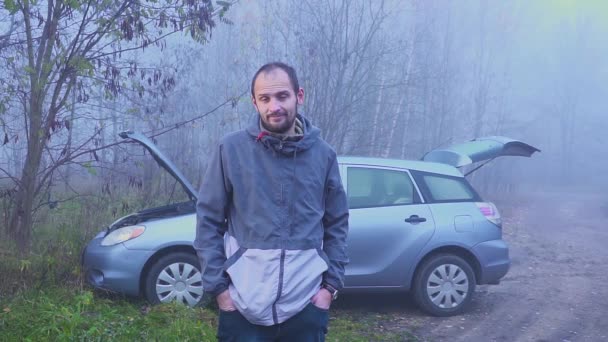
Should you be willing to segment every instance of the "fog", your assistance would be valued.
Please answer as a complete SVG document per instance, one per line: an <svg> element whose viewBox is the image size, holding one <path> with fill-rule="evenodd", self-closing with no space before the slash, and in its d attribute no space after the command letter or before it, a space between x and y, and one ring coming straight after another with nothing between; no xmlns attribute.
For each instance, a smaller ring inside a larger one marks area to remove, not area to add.
<svg viewBox="0 0 608 342"><path fill-rule="evenodd" d="M244 127L255 112L249 96L251 77L264 62L283 61L297 68L306 103L299 110L323 130L323 136L340 154L419 159L426 151L483 136L502 135L523 141L543 150L530 158L512 157L498 158L469 177L483 193L574 187L607 188L608 163L604 157L608 124L608 58L608 6L601 1L548 0L540 1L452 1L242 0L233 5L200 42L193 41L188 33L178 32L162 40L162 44L127 50L140 44L142 39L110 45L125 51L111 55L112 68L93 59L90 73L79 77L63 109L57 113L57 122L42 154L38 183L47 185L36 194L44 197L55 190L60 198L84 185L93 193L127 184L146 188L158 172L140 147L120 145L95 149L120 140L117 133L128 128L154 136L157 143L197 187L203 174L210 150L222 135ZM22 68L28 63L19 40L25 38L21 15L0 9L0 68L2 94L0 165L0 185L6 190L18 187L28 151L26 89L17 87L27 82ZM87 152L59 166L46 179L43 174L67 153ZM68 38L76 34L76 26L67 21L62 33ZM72 20L83 17L77 11ZM107 76L113 70L119 75Z"/></svg>

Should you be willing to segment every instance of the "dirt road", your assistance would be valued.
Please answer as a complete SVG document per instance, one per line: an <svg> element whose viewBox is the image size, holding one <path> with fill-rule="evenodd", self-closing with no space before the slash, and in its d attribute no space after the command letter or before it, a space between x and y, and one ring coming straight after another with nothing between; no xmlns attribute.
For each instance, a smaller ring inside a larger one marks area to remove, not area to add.
<svg viewBox="0 0 608 342"><path fill-rule="evenodd" d="M336 305L338 313L360 319L370 325L370 329L386 331L391 340L407 340L410 332L421 340L436 341L608 341L608 195L600 195L581 192L556 192L530 195L513 200L509 203L499 203L504 220L504 239L509 243L512 262L512 268L499 286L478 286L470 310L462 315L448 318L429 317L420 312L411 301L388 295L345 296L344 300Z"/></svg>

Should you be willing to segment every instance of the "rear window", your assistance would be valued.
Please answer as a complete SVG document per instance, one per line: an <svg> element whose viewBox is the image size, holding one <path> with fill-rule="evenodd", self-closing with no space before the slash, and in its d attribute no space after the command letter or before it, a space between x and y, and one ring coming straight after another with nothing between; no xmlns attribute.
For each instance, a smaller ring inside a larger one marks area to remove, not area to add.
<svg viewBox="0 0 608 342"><path fill-rule="evenodd" d="M481 201L480 197L466 180L465 178L440 175L425 173L418 173L415 176L425 195L429 201L436 202L465 202Z"/></svg>

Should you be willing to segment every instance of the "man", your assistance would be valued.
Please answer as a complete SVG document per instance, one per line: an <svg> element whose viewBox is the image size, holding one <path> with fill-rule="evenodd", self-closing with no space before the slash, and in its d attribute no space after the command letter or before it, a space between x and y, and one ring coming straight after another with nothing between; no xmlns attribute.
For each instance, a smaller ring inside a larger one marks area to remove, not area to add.
<svg viewBox="0 0 608 342"><path fill-rule="evenodd" d="M255 115L248 129L225 135L211 157L201 188L197 205L197 231L195 245L203 271L203 286L207 294L215 296L220 310L218 332L219 341L323 341L328 322L328 310L332 300L343 286L344 268L348 261L345 249L348 229L348 206L341 180L335 151L320 136L320 131L296 110L304 102L304 91L299 86L295 70L284 63L270 63L261 67L253 78L251 89L253 104L259 115Z"/></svg>

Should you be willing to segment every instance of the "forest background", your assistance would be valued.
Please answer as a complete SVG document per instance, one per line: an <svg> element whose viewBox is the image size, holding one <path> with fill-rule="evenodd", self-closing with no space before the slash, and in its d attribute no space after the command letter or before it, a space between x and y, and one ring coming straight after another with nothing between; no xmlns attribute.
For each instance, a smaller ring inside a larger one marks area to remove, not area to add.
<svg viewBox="0 0 608 342"><path fill-rule="evenodd" d="M607 61L608 5L601 1L546 0L540 1L345 0L135 1L52 1L4 0L0 5L0 260L0 284L0 305L30 290L80 285L79 254L87 240L117 218L137 210L185 198L176 184L138 145L124 143L117 133L132 129L150 136L196 187L200 184L210 151L223 134L243 128L254 113L249 94L252 74L265 62L281 60L295 66L306 95L301 111L322 129L322 135L340 154L416 159L433 149L483 136L502 135L522 140L543 150L532 159L512 158L497 159L468 177L488 200L499 200L519 191L560 187L607 189L605 147L608 126ZM89 303L93 297L85 290L76 301Z"/></svg>

